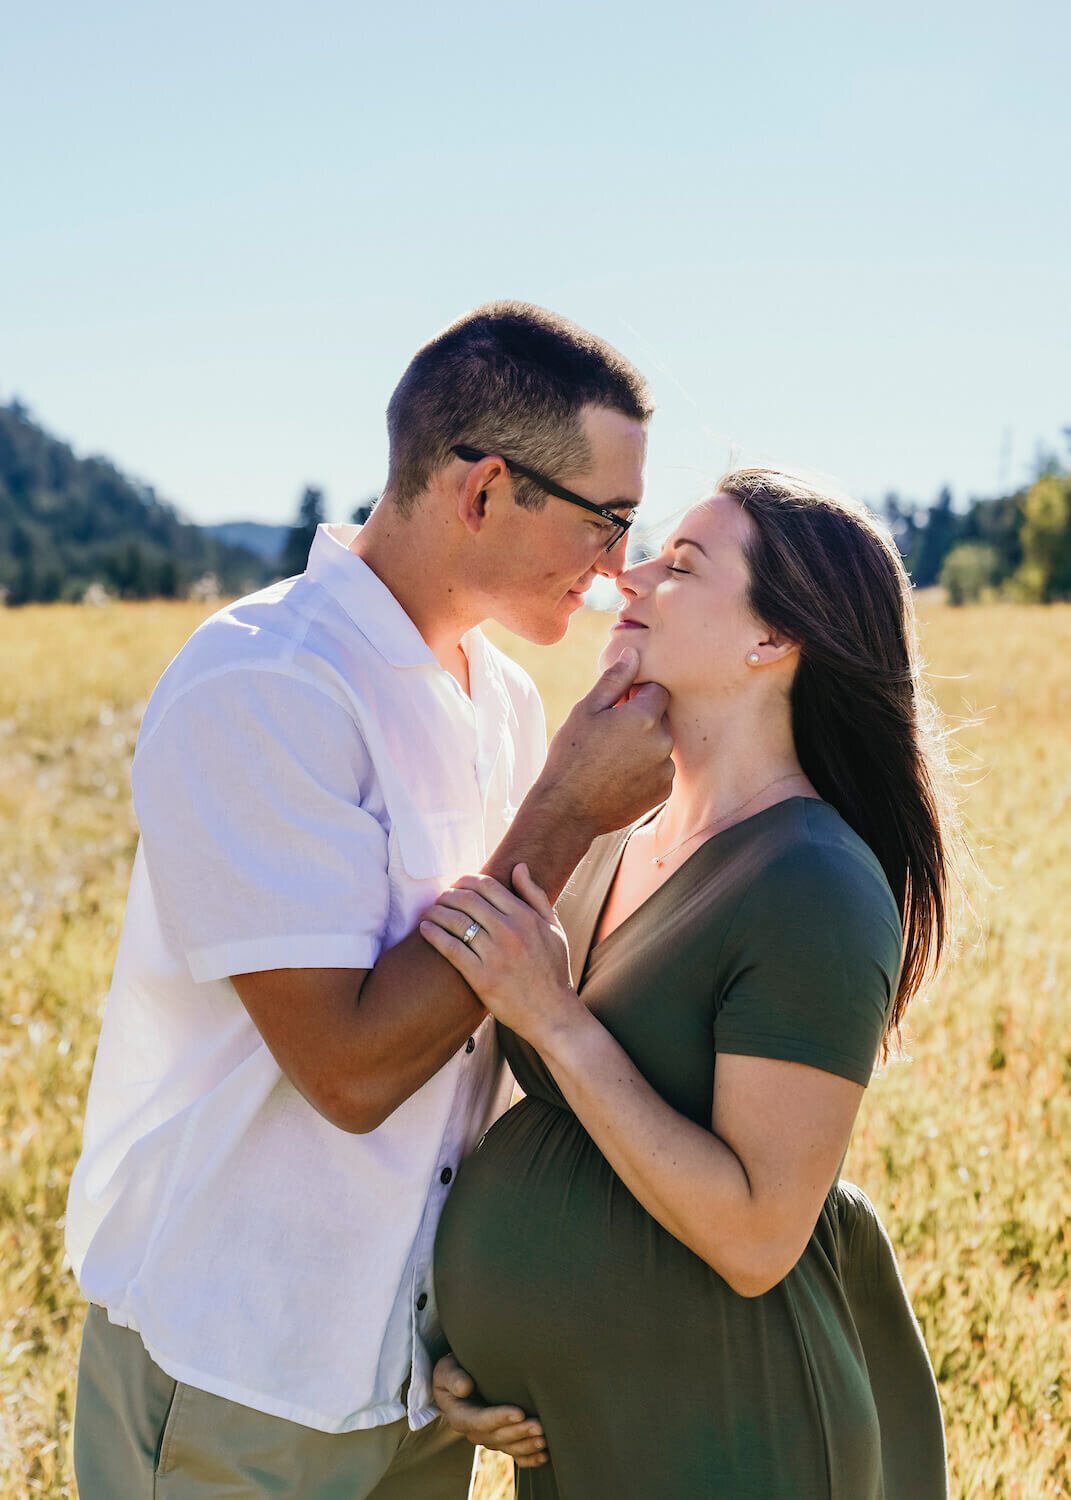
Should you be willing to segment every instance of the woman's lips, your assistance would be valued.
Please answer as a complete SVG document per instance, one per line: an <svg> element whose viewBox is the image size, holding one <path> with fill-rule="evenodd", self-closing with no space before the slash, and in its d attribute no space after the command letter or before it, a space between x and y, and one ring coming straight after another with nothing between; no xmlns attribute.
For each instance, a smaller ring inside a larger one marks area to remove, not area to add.
<svg viewBox="0 0 1071 1500"><path fill-rule="evenodd" d="M635 621L629 620L619 619L612 628L615 630L627 630L646 629L647 627Z"/></svg>

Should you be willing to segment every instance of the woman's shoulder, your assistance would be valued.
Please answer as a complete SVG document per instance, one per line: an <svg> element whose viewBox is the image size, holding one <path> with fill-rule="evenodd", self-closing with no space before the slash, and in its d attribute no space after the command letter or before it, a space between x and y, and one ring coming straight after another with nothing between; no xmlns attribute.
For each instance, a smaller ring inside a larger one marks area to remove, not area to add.
<svg viewBox="0 0 1071 1500"><path fill-rule="evenodd" d="M790 922L795 929L811 920L825 925L833 917L840 932L867 935L883 934L900 946L901 934L899 910L884 872L873 851L829 803L817 799L794 798L789 804L778 804L780 815L756 842L755 857L738 916L746 923L757 921L768 935L771 923Z"/></svg>
<svg viewBox="0 0 1071 1500"><path fill-rule="evenodd" d="M799 799L770 820L763 836L752 840L752 860L731 925L720 950L719 1050L789 1058L840 1073L865 1086L894 1000L903 949L899 912L881 866L865 843L829 804Z"/></svg>

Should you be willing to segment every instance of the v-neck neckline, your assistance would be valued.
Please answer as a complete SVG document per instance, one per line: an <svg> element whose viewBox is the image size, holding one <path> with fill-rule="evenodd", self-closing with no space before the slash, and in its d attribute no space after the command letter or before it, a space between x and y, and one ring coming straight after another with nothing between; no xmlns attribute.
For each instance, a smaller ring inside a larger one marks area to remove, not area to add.
<svg viewBox="0 0 1071 1500"><path fill-rule="evenodd" d="M631 912L598 942L594 940L622 862L629 837L658 814L652 813L625 830L615 857L611 858L605 884L596 911L580 973L580 989L584 985L593 958L655 901L699 858L725 837L792 803L806 802L825 807L832 807L825 799L796 795L776 802L710 836Z"/></svg>

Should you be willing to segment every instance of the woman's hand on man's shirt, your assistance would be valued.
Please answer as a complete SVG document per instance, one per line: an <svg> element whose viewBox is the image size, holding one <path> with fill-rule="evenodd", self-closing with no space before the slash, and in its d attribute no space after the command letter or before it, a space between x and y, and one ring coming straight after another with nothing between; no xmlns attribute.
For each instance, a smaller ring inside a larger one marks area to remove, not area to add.
<svg viewBox="0 0 1071 1500"><path fill-rule="evenodd" d="M433 1374L434 1399L447 1422L473 1444L505 1453L521 1467L537 1467L547 1462L546 1443L542 1427L537 1419L527 1417L520 1408L513 1406L486 1406L473 1399L475 1384L470 1375L462 1369L452 1354L447 1354L438 1361Z"/></svg>

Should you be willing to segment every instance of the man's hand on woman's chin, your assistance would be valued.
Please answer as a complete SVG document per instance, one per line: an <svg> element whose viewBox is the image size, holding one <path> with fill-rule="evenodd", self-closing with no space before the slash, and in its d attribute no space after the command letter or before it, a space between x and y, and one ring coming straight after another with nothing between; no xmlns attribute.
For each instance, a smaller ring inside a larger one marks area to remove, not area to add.
<svg viewBox="0 0 1071 1500"><path fill-rule="evenodd" d="M446 1354L439 1360L433 1373L434 1400L450 1425L474 1444L505 1453L521 1467L538 1467L547 1461L546 1444L541 1425L537 1419L526 1417L520 1408L513 1406L485 1406L478 1398L473 1378L461 1368L452 1354Z"/></svg>
<svg viewBox="0 0 1071 1500"><path fill-rule="evenodd" d="M668 797L673 781L672 740L665 717L669 698L664 688L653 682L636 683L639 659L634 649L625 648L605 669L589 693L576 704L550 743L545 767L533 790L552 800L568 823L587 826L592 837L625 826Z"/></svg>

